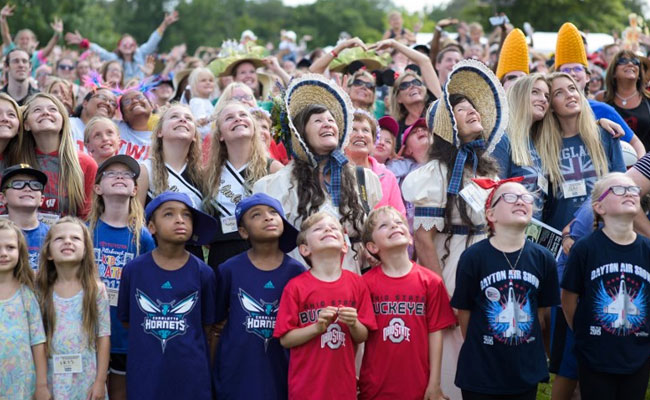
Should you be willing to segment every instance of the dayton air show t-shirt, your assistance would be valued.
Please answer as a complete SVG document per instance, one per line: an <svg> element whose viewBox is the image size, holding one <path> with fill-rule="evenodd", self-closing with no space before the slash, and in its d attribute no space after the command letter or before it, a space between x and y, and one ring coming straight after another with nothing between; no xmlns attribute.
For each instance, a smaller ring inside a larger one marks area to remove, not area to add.
<svg viewBox="0 0 650 400"><path fill-rule="evenodd" d="M573 322L576 350L579 360L584 359L593 370L615 374L630 374L635 372L650 358L650 328L648 322L648 308L650 304L650 240L640 235L630 245L619 245L611 240L599 229L574 244L569 255L562 282L562 289L579 294L579 300Z"/></svg>

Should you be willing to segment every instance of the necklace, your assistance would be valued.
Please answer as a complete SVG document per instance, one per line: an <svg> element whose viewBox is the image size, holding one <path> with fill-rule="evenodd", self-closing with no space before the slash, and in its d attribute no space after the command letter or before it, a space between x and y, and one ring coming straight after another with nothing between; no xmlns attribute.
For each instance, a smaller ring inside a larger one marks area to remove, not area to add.
<svg viewBox="0 0 650 400"><path fill-rule="evenodd" d="M627 101L629 100L638 94L639 93L635 91L633 94L627 97L623 97L617 93L614 94L620 99L623 106L625 106L627 105Z"/></svg>
<svg viewBox="0 0 650 400"><path fill-rule="evenodd" d="M526 243L524 241L524 244L520 250L515 262L514 267L512 264L505 253L506 252L501 251L508 264L513 272L516 268L518 263L524 248L525 248Z"/></svg>

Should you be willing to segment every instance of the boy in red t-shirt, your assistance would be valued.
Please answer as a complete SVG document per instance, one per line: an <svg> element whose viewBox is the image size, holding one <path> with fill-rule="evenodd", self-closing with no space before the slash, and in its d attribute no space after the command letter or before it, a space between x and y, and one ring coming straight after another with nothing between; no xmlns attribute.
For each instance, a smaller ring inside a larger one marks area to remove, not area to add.
<svg viewBox="0 0 650 400"><path fill-rule="evenodd" d="M362 277L370 291L378 328L369 334L361 367L359 399L387 399L420 400L447 399L440 387L440 379L442 351L442 329L456 323L442 279L433 272L409 260L408 247L412 242L406 219L392 206L384 206L372 211L367 219L362 237L366 250L381 261L381 265L372 269Z"/></svg>
<svg viewBox="0 0 650 400"><path fill-rule="evenodd" d="M303 221L297 241L300 253L310 265L311 269L290 280L283 291L277 316L274 335L284 347L291 349L289 367L289 399L320 399L355 400L357 392L355 370L355 354L356 344L364 342L368 336L368 331L377 329L368 290L360 276L341 268L341 261L348 248L344 240L343 228L337 219L324 212L319 212Z"/></svg>

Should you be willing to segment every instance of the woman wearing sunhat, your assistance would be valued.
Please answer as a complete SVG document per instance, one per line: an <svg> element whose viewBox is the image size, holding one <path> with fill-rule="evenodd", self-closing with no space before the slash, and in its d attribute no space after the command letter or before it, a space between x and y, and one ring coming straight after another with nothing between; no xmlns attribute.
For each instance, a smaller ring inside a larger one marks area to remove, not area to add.
<svg viewBox="0 0 650 400"><path fill-rule="evenodd" d="M482 63L472 60L466 60L457 64L451 73L442 97L429 108L427 122L434 135L429 162L407 176L402 185L404 199L415 205L414 231L414 241L419 263L433 270L442 276L449 295L453 294L456 283L456 269L459 256L468 246L485 238L484 192L470 180L477 176L496 177L497 165L488 155L500 138L507 123L508 108L502 86L491 71ZM454 381L459 350L463 340L458 328L446 330L443 334L442 390L453 399L461 398L460 389L454 385Z"/></svg>
<svg viewBox="0 0 650 400"><path fill-rule="evenodd" d="M304 219L318 211L326 211L340 219L347 232L346 239L353 247L344 257L342 268L360 273L364 259L361 246L358 240L367 213L378 203L382 196L381 185L377 176L370 169L352 167L342 152L342 148L352 130L353 116L349 97L344 91L319 75L306 75L290 84L285 94L286 120L283 124L288 139L287 146L295 158L287 166L274 174L263 178L256 182L252 191L265 193L279 200L282 204L288 220L295 226L299 226ZM303 260L295 251L291 255L298 259Z"/></svg>

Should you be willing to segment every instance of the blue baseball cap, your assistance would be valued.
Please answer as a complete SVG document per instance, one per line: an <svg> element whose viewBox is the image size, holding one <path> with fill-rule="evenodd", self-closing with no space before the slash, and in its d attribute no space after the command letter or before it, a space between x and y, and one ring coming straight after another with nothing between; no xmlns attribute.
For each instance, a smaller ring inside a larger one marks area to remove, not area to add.
<svg viewBox="0 0 650 400"><path fill-rule="evenodd" d="M244 214L250 209L255 206L261 205L265 205L270 207L277 211L282 218L284 227L283 232L279 240L279 247L283 252L287 253L293 250L296 246L298 231L293 225L289 223L285 216L281 203L277 200L264 193L256 193L240 201L236 206L235 215L238 225L239 225Z"/></svg>
<svg viewBox="0 0 650 400"><path fill-rule="evenodd" d="M212 242L218 227L217 221L212 217L195 208L191 200L187 194L176 192L166 191L157 196L146 206L145 211L146 221L149 222L155 210L161 206L164 202L175 201L180 202L186 205L191 211L193 215L193 230L192 235L187 243L193 245L204 245Z"/></svg>

